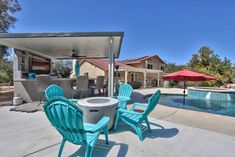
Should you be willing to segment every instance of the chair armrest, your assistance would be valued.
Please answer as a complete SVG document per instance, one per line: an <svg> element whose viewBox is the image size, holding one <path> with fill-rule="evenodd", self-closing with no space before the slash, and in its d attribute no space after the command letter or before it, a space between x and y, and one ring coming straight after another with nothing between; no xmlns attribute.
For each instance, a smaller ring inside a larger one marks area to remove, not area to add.
<svg viewBox="0 0 235 157"><path fill-rule="evenodd" d="M133 114L137 115L141 115L141 113L130 110L125 109L121 108L120 109L119 107L118 112L125 113Z"/></svg>
<svg viewBox="0 0 235 157"><path fill-rule="evenodd" d="M76 103L80 100L78 99L67 99L70 101L74 103Z"/></svg>
<svg viewBox="0 0 235 157"><path fill-rule="evenodd" d="M146 108L148 104L146 103L141 103L135 102L137 103L132 104L132 110L134 111L136 106L138 106Z"/></svg>
<svg viewBox="0 0 235 157"><path fill-rule="evenodd" d="M110 118L105 116L105 117L102 118L99 122L95 124L89 123L84 123L84 130L87 132L95 132L103 130L107 125L108 127L108 124L110 120Z"/></svg>
<svg viewBox="0 0 235 157"><path fill-rule="evenodd" d="M131 100L131 98L123 96L113 96L113 98L120 100L118 101L126 102Z"/></svg>
<svg viewBox="0 0 235 157"><path fill-rule="evenodd" d="M118 99L118 96L113 96L113 98Z"/></svg>

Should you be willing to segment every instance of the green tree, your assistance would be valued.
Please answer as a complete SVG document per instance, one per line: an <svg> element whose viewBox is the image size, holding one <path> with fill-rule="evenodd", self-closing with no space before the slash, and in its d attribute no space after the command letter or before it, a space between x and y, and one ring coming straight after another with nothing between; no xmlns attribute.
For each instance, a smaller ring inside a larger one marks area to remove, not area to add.
<svg viewBox="0 0 235 157"><path fill-rule="evenodd" d="M184 67L184 65L178 65L174 63L167 63L167 67L166 68L165 73L170 73L178 71L183 69Z"/></svg>
<svg viewBox="0 0 235 157"><path fill-rule="evenodd" d="M214 54L214 51L209 48L210 47L205 46L203 48L202 46L199 50L199 64L202 66L209 66L210 64L211 59L210 61L211 57L212 59L212 54Z"/></svg>
<svg viewBox="0 0 235 157"><path fill-rule="evenodd" d="M1 33L6 32L8 32L9 28L14 26L15 23L18 19L16 17L12 16L17 12L21 10L21 7L18 1L19 0L1 0L0 5L0 31Z"/></svg>
<svg viewBox="0 0 235 157"><path fill-rule="evenodd" d="M17 18L13 16L15 13L21 10L21 7L18 1L19 0L0 0L0 33L4 33L8 32L10 27L14 27L15 22L18 20ZM12 66L12 62L13 61L9 60L8 55L10 55L11 51L8 51L8 49L6 46L0 45L0 82L12 82L12 77L13 73Z"/></svg>
<svg viewBox="0 0 235 157"><path fill-rule="evenodd" d="M66 78L70 76L72 68L72 61L66 60L57 60L53 62L52 63L52 69L53 73L57 74L58 76L59 72L63 78Z"/></svg>
<svg viewBox="0 0 235 157"><path fill-rule="evenodd" d="M199 61L199 55L197 54L193 54L192 58L191 59L188 64L188 66L194 67L192 66L198 65Z"/></svg>
<svg viewBox="0 0 235 157"><path fill-rule="evenodd" d="M224 60L221 60L219 56L213 50L206 46L200 48L197 54L193 54L192 58L191 59L187 65L188 67L188 69L199 72L204 73L208 75L213 76L217 78L215 81L206 81L201 84L204 86L219 86L227 84L225 83L230 83L233 77L234 77L234 73L232 69L232 65L230 60L225 57Z"/></svg>

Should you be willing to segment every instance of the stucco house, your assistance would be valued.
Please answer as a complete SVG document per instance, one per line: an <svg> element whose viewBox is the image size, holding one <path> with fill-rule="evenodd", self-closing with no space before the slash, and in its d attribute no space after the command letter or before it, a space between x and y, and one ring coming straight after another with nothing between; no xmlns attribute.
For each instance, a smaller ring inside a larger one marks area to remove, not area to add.
<svg viewBox="0 0 235 157"><path fill-rule="evenodd" d="M115 67L114 79L116 82L119 81L125 83L129 83L135 86L144 87L161 86L163 85L163 81L160 76L164 73L164 70L166 66L166 64L159 56L155 55L149 55L151 56L146 56L138 58L125 60L121 61L115 61L115 64L114 69ZM105 76L107 81L108 71L108 60L92 59L85 59L80 61L80 73L89 76L89 78L96 78L97 76L101 75Z"/></svg>

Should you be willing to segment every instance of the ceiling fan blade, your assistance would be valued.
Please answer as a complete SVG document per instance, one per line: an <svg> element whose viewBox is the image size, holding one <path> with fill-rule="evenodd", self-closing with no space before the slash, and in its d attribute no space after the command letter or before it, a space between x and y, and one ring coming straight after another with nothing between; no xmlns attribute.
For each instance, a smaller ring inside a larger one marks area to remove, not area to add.
<svg viewBox="0 0 235 157"><path fill-rule="evenodd" d="M88 57L86 56L74 54L72 54L71 57L76 57L74 58L81 57Z"/></svg>
<svg viewBox="0 0 235 157"><path fill-rule="evenodd" d="M84 59L88 57L86 56L67 56L69 57L64 57L56 58L60 60L67 59Z"/></svg>
<svg viewBox="0 0 235 157"><path fill-rule="evenodd" d="M62 58L55 58L58 60L70 60L74 58L69 57L64 57Z"/></svg>

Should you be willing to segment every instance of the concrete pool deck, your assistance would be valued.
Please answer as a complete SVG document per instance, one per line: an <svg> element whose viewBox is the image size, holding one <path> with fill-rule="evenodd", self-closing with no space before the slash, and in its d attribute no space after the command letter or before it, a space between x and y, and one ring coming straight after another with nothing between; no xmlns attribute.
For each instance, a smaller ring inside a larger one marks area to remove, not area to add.
<svg viewBox="0 0 235 157"><path fill-rule="evenodd" d="M100 139L94 149L93 154L94 157L103 156L108 156L112 157L116 156L123 157L140 157L144 156L153 157L157 156L162 157L173 157L177 156L184 157L195 157L199 156L204 157L233 157L235 153L235 137L200 129L156 119L154 118L150 118L152 133L149 133L147 130L143 132L144 141L140 142L132 129L123 123L119 123L117 131L111 131L109 137L110 141L110 145L105 145L103 134ZM20 156L29 157L38 157L36 156L50 157L57 156L60 144L61 138L55 129L50 124L43 112L30 113L12 112L9 111L9 107L2 107L0 110L0 153L2 157L9 157L7 156L16 157ZM79 156L84 156L84 148L70 143L66 143L62 156L68 156L72 157Z"/></svg>
<svg viewBox="0 0 235 157"><path fill-rule="evenodd" d="M224 116L202 112L187 110L170 107L164 106L159 104L154 110L151 114L152 117L175 123L181 124L189 126L208 130L228 135L233 136L235 137L235 118L233 117ZM148 95L153 93L158 89L160 89L163 94L178 94L178 95L183 93L183 89L175 88L149 88L145 89L135 89L132 94L132 99L130 103L130 104L136 102L141 102L145 103L149 100L144 98L145 95ZM27 103L23 105L17 106L16 108L12 107L11 110L29 112L34 112L43 110L42 109L42 105L44 104L39 105L38 106L39 102L35 102L31 103Z"/></svg>
<svg viewBox="0 0 235 157"><path fill-rule="evenodd" d="M229 135L235 137L235 118L233 117L225 116L203 112L194 111L190 110L182 109L171 107L164 106L159 104L150 115L150 116L155 118L160 119L167 121L185 125L189 126L203 129ZM132 95L132 101L129 103L133 103L137 101L145 103L149 100L142 98L146 95L148 95L153 93L158 89L160 89L162 94L181 94L183 93L183 89L175 88L149 88L145 89L135 89Z"/></svg>

